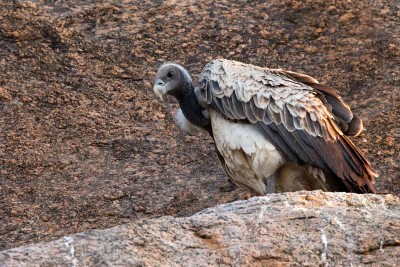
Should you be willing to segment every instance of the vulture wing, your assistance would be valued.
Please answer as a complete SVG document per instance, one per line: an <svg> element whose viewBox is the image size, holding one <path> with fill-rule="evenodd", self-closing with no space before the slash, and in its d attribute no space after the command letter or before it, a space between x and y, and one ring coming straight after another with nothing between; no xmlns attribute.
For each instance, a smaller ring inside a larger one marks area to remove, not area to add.
<svg viewBox="0 0 400 267"><path fill-rule="evenodd" d="M267 139L282 153L288 158L298 164L308 164L333 173L340 178L351 192L375 192L372 182L377 175L359 149L350 141L346 135L358 135L362 129L361 120L353 114L335 90L319 84L316 80L309 76L286 71L263 68L227 60L215 60L205 66L199 78L199 97L201 102L210 106L229 120L236 121L244 121L250 123L260 130Z"/></svg>

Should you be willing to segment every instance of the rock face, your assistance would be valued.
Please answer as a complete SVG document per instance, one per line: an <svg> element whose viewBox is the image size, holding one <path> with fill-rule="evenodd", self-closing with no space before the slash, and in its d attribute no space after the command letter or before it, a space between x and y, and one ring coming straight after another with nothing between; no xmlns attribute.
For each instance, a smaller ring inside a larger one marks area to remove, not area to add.
<svg viewBox="0 0 400 267"><path fill-rule="evenodd" d="M187 217L207 208L245 198L248 192L230 185L217 158L211 138L206 135L188 136L177 130L174 121L177 102L160 103L151 90L158 67L165 61L174 61L186 67L195 79L206 63L215 58L225 58L262 66L285 69L308 74L339 91L344 99L363 120L366 129L361 136L352 140L367 156L380 175L375 185L379 193L400 194L400 129L398 121L400 114L400 28L398 24L398 0L355 1L341 0L295 0L215 1L89 0L0 0L0 250L52 240L91 229L107 228L135 221L166 216Z"/></svg>
<svg viewBox="0 0 400 267"><path fill-rule="evenodd" d="M397 266L400 262L400 199L391 195L360 195L340 193L326 193L315 191L271 195L222 205L202 211L192 216L183 218L165 217L157 219L148 219L103 230L92 230L82 233L65 237L48 243L42 243L6 250L0 253L0 266L164 266L334 266Z"/></svg>

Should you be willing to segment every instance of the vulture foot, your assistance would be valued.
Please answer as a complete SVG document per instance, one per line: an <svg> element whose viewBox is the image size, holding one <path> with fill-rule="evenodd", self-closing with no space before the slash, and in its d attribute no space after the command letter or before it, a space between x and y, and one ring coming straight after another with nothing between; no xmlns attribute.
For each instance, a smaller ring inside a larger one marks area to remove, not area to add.
<svg viewBox="0 0 400 267"><path fill-rule="evenodd" d="M272 176L267 177L266 188L266 194L270 194L275 193L276 187L276 176L274 175L270 175Z"/></svg>

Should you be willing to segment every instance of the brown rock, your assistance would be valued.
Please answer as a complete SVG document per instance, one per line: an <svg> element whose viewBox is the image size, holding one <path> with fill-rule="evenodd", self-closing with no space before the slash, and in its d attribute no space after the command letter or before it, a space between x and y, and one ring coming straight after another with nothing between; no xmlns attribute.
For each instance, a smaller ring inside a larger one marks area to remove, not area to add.
<svg viewBox="0 0 400 267"><path fill-rule="evenodd" d="M389 137L386 137L385 142L387 146L393 146L395 141L395 138L391 136L387 136Z"/></svg>
<svg viewBox="0 0 400 267"><path fill-rule="evenodd" d="M11 95L5 88L1 87L0 88L0 101L8 101L12 99L12 96Z"/></svg>
<svg viewBox="0 0 400 267"><path fill-rule="evenodd" d="M41 243L0 252L1 266L96 266L102 265L111 266L290 266L392 266L399 264L400 248L400 229L398 225L400 218L400 199L391 195L360 195L341 193L326 193L315 191L284 194L275 194L222 205L202 211L192 216L184 218L163 217L158 219L144 220L103 230L93 230L69 236L47 243Z"/></svg>
<svg viewBox="0 0 400 267"><path fill-rule="evenodd" d="M318 48L314 46L308 46L304 48L304 51L308 53L314 53L318 51Z"/></svg>
<svg viewBox="0 0 400 267"><path fill-rule="evenodd" d="M355 15L354 14L349 12L350 13L347 13L343 15L339 18L339 21L343 23L346 23L351 20L355 18Z"/></svg>

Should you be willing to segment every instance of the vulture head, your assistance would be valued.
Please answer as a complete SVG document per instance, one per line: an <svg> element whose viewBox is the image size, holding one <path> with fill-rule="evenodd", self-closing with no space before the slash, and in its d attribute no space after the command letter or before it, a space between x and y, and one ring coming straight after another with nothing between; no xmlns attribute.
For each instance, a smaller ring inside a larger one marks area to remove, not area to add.
<svg viewBox="0 0 400 267"><path fill-rule="evenodd" d="M192 80L188 72L181 66L177 64L171 63L164 63L159 69L156 76L156 80L153 89L155 94L162 100L164 100L166 95L171 95L177 98L184 96L186 94L188 94L191 89L192 85Z"/></svg>
<svg viewBox="0 0 400 267"><path fill-rule="evenodd" d="M211 126L208 114L208 111L206 107L202 106L196 95L191 76L186 69L179 65L174 63L164 63L159 69L157 73L153 90L156 95L163 101L168 94L176 98L180 106L180 108L177 113L177 120L179 125L190 125L192 126L183 127L185 131L191 132L191 130L187 130L193 126L198 127L207 131L211 134Z"/></svg>

